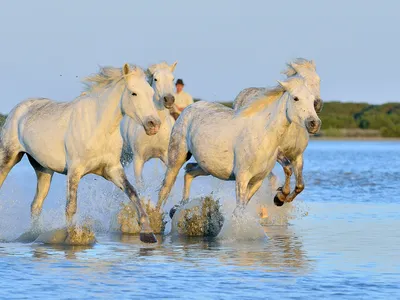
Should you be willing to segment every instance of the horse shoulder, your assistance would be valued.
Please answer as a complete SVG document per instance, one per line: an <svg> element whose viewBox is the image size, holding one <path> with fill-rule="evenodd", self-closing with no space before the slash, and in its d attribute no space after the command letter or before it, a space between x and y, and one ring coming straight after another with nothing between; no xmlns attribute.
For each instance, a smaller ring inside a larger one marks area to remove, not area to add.
<svg viewBox="0 0 400 300"><path fill-rule="evenodd" d="M309 139L309 135L306 129L296 124L292 123L289 127L286 133L283 138L282 142L280 146L283 152L288 158L292 160L299 155L303 153L308 145Z"/></svg>

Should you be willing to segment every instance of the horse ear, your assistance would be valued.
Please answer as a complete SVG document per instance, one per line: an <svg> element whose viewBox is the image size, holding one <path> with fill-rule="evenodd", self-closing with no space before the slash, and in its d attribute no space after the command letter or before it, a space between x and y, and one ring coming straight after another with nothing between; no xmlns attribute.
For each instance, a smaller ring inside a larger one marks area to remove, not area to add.
<svg viewBox="0 0 400 300"><path fill-rule="evenodd" d="M175 72L174 71L178 62L176 60L173 64L172 63L170 67L171 71L171 72Z"/></svg>
<svg viewBox="0 0 400 300"><path fill-rule="evenodd" d="M149 75L153 75L155 73L157 66L155 65L151 65L153 66L148 67L148 72L151 74Z"/></svg>
<svg viewBox="0 0 400 300"><path fill-rule="evenodd" d="M123 75L125 76L129 74L130 72L130 68L128 63L125 63L123 67Z"/></svg>
<svg viewBox="0 0 400 300"><path fill-rule="evenodd" d="M316 69L316 64L314 60L311 60L310 62L315 69Z"/></svg>
<svg viewBox="0 0 400 300"><path fill-rule="evenodd" d="M289 83L284 81L281 81L277 80L278 84L285 90L287 91L289 88Z"/></svg>

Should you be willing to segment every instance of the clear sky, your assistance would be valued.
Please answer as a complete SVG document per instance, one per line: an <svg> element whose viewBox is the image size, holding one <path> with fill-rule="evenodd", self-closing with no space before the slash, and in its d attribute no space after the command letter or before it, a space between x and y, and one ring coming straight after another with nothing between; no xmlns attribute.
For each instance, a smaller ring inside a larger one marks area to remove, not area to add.
<svg viewBox="0 0 400 300"><path fill-rule="evenodd" d="M1 87L0 112L7 112L20 101L28 97L47 97L62 101L71 100L80 94L82 87L79 79L96 71L98 65L122 66L125 61L144 66L165 60L171 63L178 59L176 77L182 77L186 83L186 90L194 96L213 101L220 100L232 100L241 89L251 86L272 86L281 76L280 71L284 68L285 62L297 57L303 57L315 60L322 80L321 93L324 100L360 101L375 103L400 100L397 90L400 82L399 60L400 50L400 1L358 1L354 0L318 1L249 1L205 1L167 1L73 0L65 1L43 0L2 0L0 12L0 79Z"/></svg>

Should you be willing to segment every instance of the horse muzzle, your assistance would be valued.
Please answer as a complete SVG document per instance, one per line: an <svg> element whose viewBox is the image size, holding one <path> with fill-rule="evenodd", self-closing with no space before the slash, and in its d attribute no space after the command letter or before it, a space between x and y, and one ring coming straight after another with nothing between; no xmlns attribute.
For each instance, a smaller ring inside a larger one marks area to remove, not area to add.
<svg viewBox="0 0 400 300"><path fill-rule="evenodd" d="M148 117L144 123L143 126L147 135L153 135L157 134L160 128L160 126L161 122L159 118L149 117Z"/></svg>
<svg viewBox="0 0 400 300"><path fill-rule="evenodd" d="M171 94L167 94L163 99L164 99L164 104L165 108L169 109L172 108L173 105L175 101L175 97Z"/></svg>
<svg viewBox="0 0 400 300"><path fill-rule="evenodd" d="M308 118L307 118L305 122L305 126L309 134L315 134L320 130L321 124L322 123L320 119L316 119L312 117Z"/></svg>

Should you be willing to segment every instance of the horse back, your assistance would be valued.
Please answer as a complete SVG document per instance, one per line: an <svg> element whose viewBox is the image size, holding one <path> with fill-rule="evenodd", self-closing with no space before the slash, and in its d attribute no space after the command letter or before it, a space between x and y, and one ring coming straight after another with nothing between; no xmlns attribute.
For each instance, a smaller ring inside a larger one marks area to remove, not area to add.
<svg viewBox="0 0 400 300"><path fill-rule="evenodd" d="M252 88L247 88L243 90L238 94L233 103L233 109L236 110L254 101L255 100L260 98L264 96L267 90L266 88L262 88L250 87Z"/></svg>

